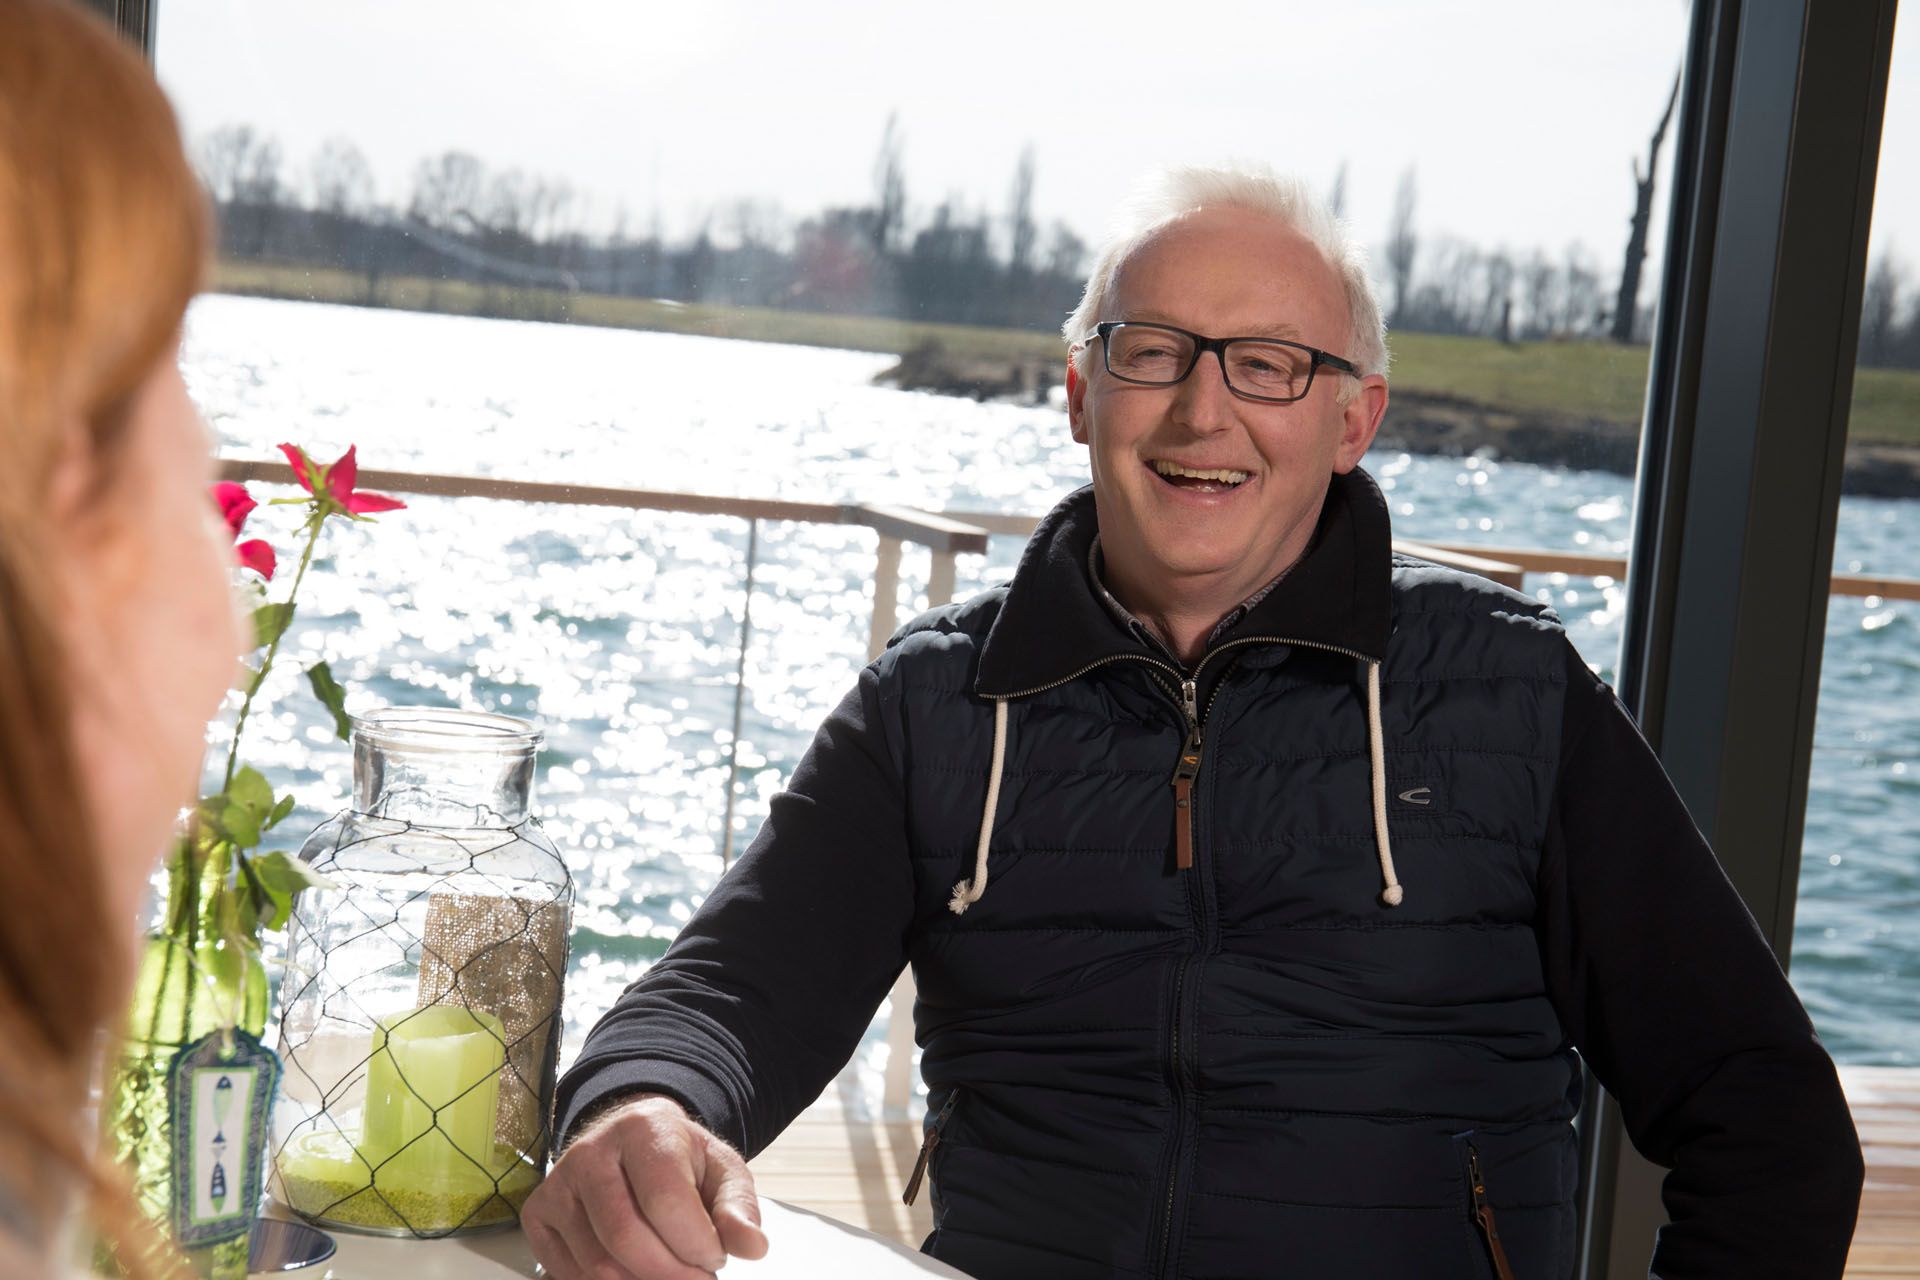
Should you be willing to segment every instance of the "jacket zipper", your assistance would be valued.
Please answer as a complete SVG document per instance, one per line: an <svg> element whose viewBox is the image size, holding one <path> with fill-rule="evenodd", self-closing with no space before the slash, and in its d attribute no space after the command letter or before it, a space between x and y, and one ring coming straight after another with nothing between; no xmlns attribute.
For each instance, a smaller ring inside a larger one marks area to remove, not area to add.
<svg viewBox="0 0 1920 1280"><path fill-rule="evenodd" d="M1498 1280L1515 1280L1500 1238L1493 1209L1487 1194L1477 1149L1469 1142L1467 1148L1469 1159L1469 1176L1473 1207L1473 1217L1486 1244Z"/></svg>
<svg viewBox="0 0 1920 1280"><path fill-rule="evenodd" d="M1176 869L1189 870L1193 865L1192 814L1192 789L1203 759L1202 717L1197 705L1197 676L1214 657L1235 648L1252 644L1283 644L1337 653L1362 661L1370 661L1363 653L1342 647L1276 636L1256 636L1233 640L1205 653L1190 672L1183 672L1166 661L1140 654L1122 654L1100 659L1058 680L1009 694L993 695L997 700L1031 696L1066 684L1104 665L1122 661L1140 661L1169 675L1179 682L1178 698L1185 718L1186 739L1170 783L1175 792L1177 815L1175 837Z"/></svg>
<svg viewBox="0 0 1920 1280"><path fill-rule="evenodd" d="M1181 1154L1180 1130L1183 1126L1183 1090L1180 1033L1184 986L1189 961L1183 957L1177 964L1174 978L1175 998L1171 1031L1170 1059L1174 1141L1171 1145L1171 1160L1166 1174L1167 1192L1160 1232L1160 1243L1156 1274L1163 1277L1171 1244L1171 1228L1179 1182L1178 1171Z"/></svg>
<svg viewBox="0 0 1920 1280"><path fill-rule="evenodd" d="M1181 699L1188 735L1172 779L1176 800L1176 869L1187 870L1193 866L1192 809L1192 787L1200 767L1203 747L1200 715L1197 706L1197 681L1191 675L1181 682Z"/></svg>
<svg viewBox="0 0 1920 1280"><path fill-rule="evenodd" d="M954 1109L960 1094L960 1088L956 1085L951 1091L924 1139L902 1195L902 1204L912 1206L917 1198L933 1152L939 1143L942 1131Z"/></svg>
<svg viewBox="0 0 1920 1280"><path fill-rule="evenodd" d="M1364 662L1373 661L1361 652L1343 647L1277 636L1238 638L1205 653L1189 673L1167 662L1141 654L1121 654L1099 659L1058 680L1006 694L989 695L997 700L1027 697L1063 686L1105 665L1123 661L1140 661L1178 681L1178 692L1166 681L1159 682L1181 705L1187 736L1172 779L1178 812L1175 837L1177 870L1190 870L1194 864L1192 791L1203 757L1202 717L1196 701L1199 672L1217 655L1250 644L1281 644L1336 653ZM1176 967L1170 1062L1175 1136L1162 1218L1156 1273L1164 1275L1171 1248L1172 1221L1178 1197L1184 1080L1180 1046L1180 1025L1188 961L1183 958ZM909 1186L909 1204L938 1137L938 1128L951 1104L951 1099L924 1143ZM1503 1271L1501 1280L1511 1280L1511 1275Z"/></svg>

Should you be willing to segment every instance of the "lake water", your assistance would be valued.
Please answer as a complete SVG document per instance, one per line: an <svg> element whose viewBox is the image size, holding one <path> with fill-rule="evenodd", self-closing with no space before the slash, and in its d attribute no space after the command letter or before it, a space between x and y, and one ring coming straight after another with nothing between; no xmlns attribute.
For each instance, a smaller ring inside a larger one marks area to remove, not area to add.
<svg viewBox="0 0 1920 1280"><path fill-rule="evenodd" d="M534 717L548 729L535 806L572 864L578 890L563 1062L599 1012L665 947L721 871L720 849L748 529L743 520L415 497L406 511L328 534L244 755L299 798L286 830L303 833L349 799L350 765L298 672L323 656L349 690L349 709L408 703L459 705ZM299 442L324 461L357 443L362 466L785 499L1039 513L1085 479L1085 458L1057 409L976 403L870 386L889 357L679 336L209 296L193 306L186 348L187 379L231 457L272 457L280 440ZM1841 1061L1900 1065L1920 1059L1920 665L1914 604L1838 598L1830 606L1792 974L1827 1044ZM875 536L864 529L771 522L761 526L738 767L736 849L744 847L814 730L864 663ZM1625 554L1631 486L1621 476L1389 453L1366 461L1387 490L1398 536ZM1844 571L1920 577L1920 502L1846 499L1840 512L1836 565ZM1609 676L1619 638L1622 592L1613 582L1541 577L1528 584L1561 611L1582 654ZM961 594L1009 577L1020 540L996 537L989 555L960 559ZM247 528L291 556L292 510L261 506ZM901 616L923 606L929 555L907 549ZM859 1051L870 1069L885 1059L877 1028Z"/></svg>

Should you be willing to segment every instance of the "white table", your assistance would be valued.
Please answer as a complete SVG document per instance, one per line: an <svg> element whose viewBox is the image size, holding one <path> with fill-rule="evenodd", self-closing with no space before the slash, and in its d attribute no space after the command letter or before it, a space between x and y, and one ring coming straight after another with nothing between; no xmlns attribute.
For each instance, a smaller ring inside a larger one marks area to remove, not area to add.
<svg viewBox="0 0 1920 1280"><path fill-rule="evenodd" d="M763 1260L730 1259L722 1273L727 1280L817 1280L824 1276L860 1277L864 1280L911 1280L915 1277L936 1276L966 1278L965 1274L898 1244L833 1219L762 1196L759 1203L770 1250ZM297 1280L525 1280L538 1274L527 1242L517 1228L431 1241L380 1237L333 1230L339 1250L325 1262L297 1270L262 1274Z"/></svg>

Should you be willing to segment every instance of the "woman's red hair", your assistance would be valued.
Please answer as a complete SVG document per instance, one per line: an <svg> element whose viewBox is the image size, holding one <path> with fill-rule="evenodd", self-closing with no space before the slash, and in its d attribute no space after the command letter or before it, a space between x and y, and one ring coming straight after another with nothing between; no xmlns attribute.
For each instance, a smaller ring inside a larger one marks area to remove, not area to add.
<svg viewBox="0 0 1920 1280"><path fill-rule="evenodd" d="M118 1032L129 988L128 922L106 918L102 873L68 729L72 685L58 638L48 486L57 464L81 448L102 489L131 478L121 475L129 404L137 391L171 352L186 309L206 269L210 229L204 197L185 156L174 116L147 65L102 22L65 0L0 0L0 892L0 1185L27 1201L55 1231L71 1187L85 1187L97 1226L125 1242L153 1243L138 1226L123 1181L94 1158L80 1125L104 1027ZM121 1251L128 1272L151 1275L158 1264L131 1257L139 1248Z"/></svg>

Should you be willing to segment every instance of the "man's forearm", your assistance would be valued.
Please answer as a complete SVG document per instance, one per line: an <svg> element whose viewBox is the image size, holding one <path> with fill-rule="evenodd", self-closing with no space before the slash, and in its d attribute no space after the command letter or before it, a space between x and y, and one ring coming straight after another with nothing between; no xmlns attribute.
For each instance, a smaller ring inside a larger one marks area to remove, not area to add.
<svg viewBox="0 0 1920 1280"><path fill-rule="evenodd" d="M904 937L912 913L913 887L899 807L900 785L877 721L882 711L871 670L826 722L751 846L717 886L660 961L630 987L595 1027L558 1088L557 1129L571 1133L586 1114L636 1092L671 1096L713 1132L752 1156L824 1088L848 1057L904 962Z"/></svg>

